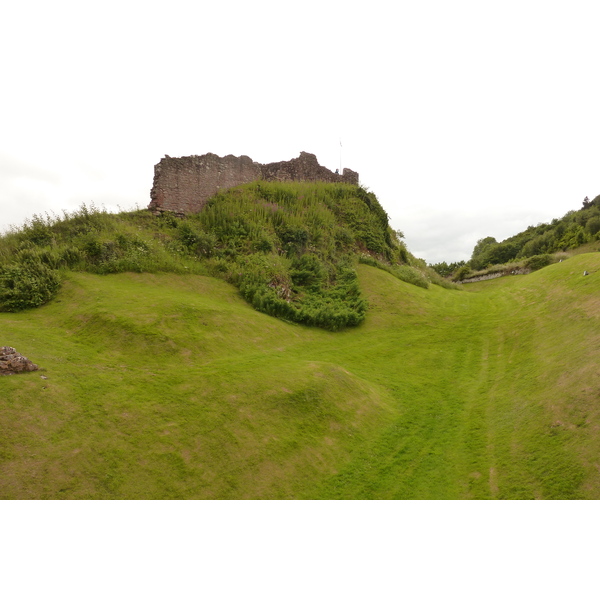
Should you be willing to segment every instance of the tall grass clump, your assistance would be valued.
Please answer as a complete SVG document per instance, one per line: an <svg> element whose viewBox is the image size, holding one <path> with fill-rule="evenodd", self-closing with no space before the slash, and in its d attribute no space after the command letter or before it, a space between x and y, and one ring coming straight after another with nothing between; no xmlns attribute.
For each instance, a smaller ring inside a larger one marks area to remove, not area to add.
<svg viewBox="0 0 600 600"><path fill-rule="evenodd" d="M427 289L429 286L429 282L419 270L409 265L389 265L368 255L362 254L359 258L360 263L375 267L385 271L404 282Z"/></svg>

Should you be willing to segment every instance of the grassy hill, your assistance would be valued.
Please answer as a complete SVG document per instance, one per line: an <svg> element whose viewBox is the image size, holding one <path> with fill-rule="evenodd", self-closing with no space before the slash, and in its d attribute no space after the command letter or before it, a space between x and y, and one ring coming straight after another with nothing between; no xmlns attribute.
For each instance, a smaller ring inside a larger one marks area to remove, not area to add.
<svg viewBox="0 0 600 600"><path fill-rule="evenodd" d="M242 297L235 283L209 276L189 254L180 264L195 272L116 273L103 276L80 269L63 273L62 288L52 300L39 308L0 314L1 339L44 368L43 372L0 378L0 498L600 498L599 376L597 366L600 353L600 253L579 255L531 274L472 284L464 291L410 285L382 269L354 263L359 288L369 307L360 325L335 332L277 319L258 311Z"/></svg>
<svg viewBox="0 0 600 600"><path fill-rule="evenodd" d="M109 274L128 272L196 273L218 277L235 285L246 300L259 311L290 321L336 330L357 325L363 321L368 307L357 283L355 265L360 261L382 268L403 280L426 288L431 282L452 286L408 252L399 233L389 228L388 217L374 194L358 186L320 183L281 183L260 181L227 190L213 197L199 214L178 218L169 212L156 217L146 211L114 215L84 206L74 214L61 217L36 215L22 227L0 238L0 311L16 311L41 305L53 297L60 288L61 273L67 271Z"/></svg>

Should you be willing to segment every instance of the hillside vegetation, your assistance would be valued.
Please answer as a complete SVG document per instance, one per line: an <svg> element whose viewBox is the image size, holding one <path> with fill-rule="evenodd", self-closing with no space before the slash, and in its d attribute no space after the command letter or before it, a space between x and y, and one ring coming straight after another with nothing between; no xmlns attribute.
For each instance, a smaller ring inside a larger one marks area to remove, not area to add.
<svg viewBox="0 0 600 600"><path fill-rule="evenodd" d="M430 279L444 285L439 276L409 254L400 236L389 228L387 215L374 194L360 187L340 184L256 182L227 190L212 198L200 214L178 218L169 213L156 217L145 211L115 215L84 206L73 215L34 217L23 227L0 238L0 310L13 311L40 306L55 296L64 273L71 271L111 274L126 272L149 272L194 273L219 277L235 285L247 301L257 310L286 320L335 330L358 325L365 317L367 304L358 286L355 267L359 260L387 270L403 280L427 288Z"/></svg>
<svg viewBox="0 0 600 600"><path fill-rule="evenodd" d="M577 211L570 211L560 219L554 219L551 223L528 227L526 230L499 243L492 237L484 238L477 243L473 251L470 263L471 268L478 270L490 264L497 264L506 263L512 260L569 250L600 239L600 195L590 202L586 199L581 209Z"/></svg>
<svg viewBox="0 0 600 600"><path fill-rule="evenodd" d="M581 209L570 211L561 218L554 219L549 223L541 223L535 226L532 225L522 232L499 242L492 236L479 239L473 250L471 258L468 262L462 261L449 264L444 262L430 266L443 277L453 276L454 281L494 273L510 273L516 270L533 271L559 261L576 251L591 251L600 249L600 195L590 201L586 198Z"/></svg>

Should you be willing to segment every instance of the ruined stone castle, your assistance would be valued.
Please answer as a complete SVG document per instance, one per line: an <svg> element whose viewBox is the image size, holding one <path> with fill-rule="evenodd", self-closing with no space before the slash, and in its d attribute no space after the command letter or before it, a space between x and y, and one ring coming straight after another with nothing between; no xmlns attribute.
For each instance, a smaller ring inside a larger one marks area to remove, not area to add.
<svg viewBox="0 0 600 600"><path fill-rule="evenodd" d="M340 182L358 185L359 181L358 173L346 168L342 174L334 173L319 164L315 155L302 151L298 157L288 161L266 164L256 163L247 156L235 157L231 155L223 157L210 153L204 155L175 158L167 156L156 165L150 203L148 208L156 214L167 211L182 215L201 211L207 200L220 190L259 180L274 181L313 181Z"/></svg>

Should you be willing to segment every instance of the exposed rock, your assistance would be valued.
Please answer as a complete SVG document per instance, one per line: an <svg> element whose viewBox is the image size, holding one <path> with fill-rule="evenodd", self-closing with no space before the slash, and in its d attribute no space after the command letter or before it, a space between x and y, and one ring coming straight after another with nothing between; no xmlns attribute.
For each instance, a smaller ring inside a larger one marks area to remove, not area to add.
<svg viewBox="0 0 600 600"><path fill-rule="evenodd" d="M0 348L0 375L10 375L23 372L29 372L38 370L38 366L16 351L14 347L4 346Z"/></svg>
<svg viewBox="0 0 600 600"><path fill-rule="evenodd" d="M482 281L510 275L518 275L529 274L531 271L531 269L523 268L516 268L518 269L507 270L490 273L467 278L460 281L456 281L456 283L469 283Z"/></svg>

